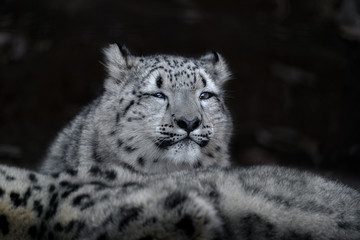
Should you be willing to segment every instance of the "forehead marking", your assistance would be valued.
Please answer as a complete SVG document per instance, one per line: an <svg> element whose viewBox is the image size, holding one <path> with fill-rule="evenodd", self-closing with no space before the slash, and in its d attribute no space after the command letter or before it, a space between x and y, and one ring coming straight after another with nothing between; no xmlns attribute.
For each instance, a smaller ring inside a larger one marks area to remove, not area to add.
<svg viewBox="0 0 360 240"><path fill-rule="evenodd" d="M176 89L186 87L190 87L191 89L195 89L196 83L201 84L203 88L214 88L213 84L205 70L200 67L197 62L190 59L181 59L164 56L159 56L151 60L149 66L150 68L148 72L141 82L142 83L146 82L149 77L153 78L152 83L159 89L164 87L165 82L169 82L171 87Z"/></svg>
<svg viewBox="0 0 360 240"><path fill-rule="evenodd" d="M161 76L158 76L156 80L156 84L159 89L162 87L163 81Z"/></svg>
<svg viewBox="0 0 360 240"><path fill-rule="evenodd" d="M202 82L204 86L204 89L207 85L207 81L204 79L205 78L200 75Z"/></svg>

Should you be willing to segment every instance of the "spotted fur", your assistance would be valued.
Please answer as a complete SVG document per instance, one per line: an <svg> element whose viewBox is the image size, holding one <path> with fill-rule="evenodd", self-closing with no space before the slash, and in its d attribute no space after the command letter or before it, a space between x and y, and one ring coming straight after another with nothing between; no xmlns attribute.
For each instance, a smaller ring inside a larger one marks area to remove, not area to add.
<svg viewBox="0 0 360 240"><path fill-rule="evenodd" d="M50 149L40 170L45 173L49 173L67 168L75 168L81 164L94 163L113 163L130 167L142 172L149 173L170 172L179 170L210 166L225 166L229 164L228 146L232 129L231 119L224 103L223 85L230 76L226 63L218 53L210 53L198 59L177 56L159 55L141 57L133 56L124 48L120 48L116 45L111 45L104 51L106 58L106 65L108 73L103 94L79 114L59 135Z"/></svg>
<svg viewBox="0 0 360 240"><path fill-rule="evenodd" d="M331 240L335 239L350 240L360 240L360 194L354 190L339 184L305 172L276 167L228 168L223 169L212 168L151 175L138 173L118 165L110 166L103 164L91 164L67 171L45 175L29 171L4 166L0 166L0 239L45 240L117 240L121 239L132 240L216 240L223 239L241 240L245 239L258 240L270 239L275 240Z"/></svg>
<svg viewBox="0 0 360 240"><path fill-rule="evenodd" d="M229 115L225 106L222 87L229 75L226 65L220 55L212 53L198 59L161 55L146 57L134 57L125 49L112 45L105 50L107 68L109 76L105 82L105 91L100 97L82 111L59 135L50 149L40 173L0 165L0 239L49 240L200 240L336 240L360 240L360 194L355 190L312 174L278 167L260 167L242 168L228 167L228 144L232 128Z"/></svg>

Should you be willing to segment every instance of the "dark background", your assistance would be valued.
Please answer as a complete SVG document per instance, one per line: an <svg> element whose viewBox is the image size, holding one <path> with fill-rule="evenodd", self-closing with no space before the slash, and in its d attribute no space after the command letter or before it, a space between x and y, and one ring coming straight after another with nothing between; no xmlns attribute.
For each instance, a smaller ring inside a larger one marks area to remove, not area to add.
<svg viewBox="0 0 360 240"><path fill-rule="evenodd" d="M0 5L0 162L33 169L37 166L49 144L56 134L79 110L84 105L101 93L104 74L101 49L109 43L125 43L134 54L143 55L155 53L179 54L194 57L200 56L210 50L218 50L228 61L233 73L233 79L227 86L228 103L233 114L235 126L232 148L234 162L239 165L260 164L277 164L314 170L358 187L360 151L360 15L360 4L358 0L215 0L137 0L129 1L93 0L4 0Z"/></svg>

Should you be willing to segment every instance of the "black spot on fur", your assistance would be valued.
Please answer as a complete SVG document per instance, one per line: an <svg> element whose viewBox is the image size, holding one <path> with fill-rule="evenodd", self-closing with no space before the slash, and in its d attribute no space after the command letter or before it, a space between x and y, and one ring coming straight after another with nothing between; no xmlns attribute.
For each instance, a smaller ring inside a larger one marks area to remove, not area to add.
<svg viewBox="0 0 360 240"><path fill-rule="evenodd" d="M65 231L64 230L63 226L59 223L56 223L54 227L54 231L59 232Z"/></svg>
<svg viewBox="0 0 360 240"><path fill-rule="evenodd" d="M80 221L73 220L69 222L64 228L64 232L67 233L72 232L70 231L74 232L74 234L75 236L79 235L80 232L85 226L84 222ZM73 237L75 238L73 239L77 239L77 237Z"/></svg>
<svg viewBox="0 0 360 240"><path fill-rule="evenodd" d="M131 165L125 162L121 162L123 161L117 163L119 164L119 165L125 169L138 174L142 174L143 173L137 170Z"/></svg>
<svg viewBox="0 0 360 240"><path fill-rule="evenodd" d="M109 170L105 171L105 178L112 181L116 179L117 177L117 173L113 170Z"/></svg>
<svg viewBox="0 0 360 240"><path fill-rule="evenodd" d="M5 191L1 188L0 189L0 198L4 195Z"/></svg>
<svg viewBox="0 0 360 240"><path fill-rule="evenodd" d="M204 86L203 85L204 89L207 85L207 84L206 80L202 77L201 78L202 82Z"/></svg>
<svg viewBox="0 0 360 240"><path fill-rule="evenodd" d="M83 210L94 205L95 204L93 200L91 198L89 194L81 194L73 199L72 203L74 207L80 207L81 210Z"/></svg>
<svg viewBox="0 0 360 240"><path fill-rule="evenodd" d="M30 173L28 176L29 180L34 183L38 183L36 182L38 181L36 175L34 173Z"/></svg>
<svg viewBox="0 0 360 240"><path fill-rule="evenodd" d="M61 173L52 173L51 176L52 177L55 179L59 178L60 174Z"/></svg>
<svg viewBox="0 0 360 240"><path fill-rule="evenodd" d="M54 240L54 235L51 231L50 233L49 231L47 240Z"/></svg>
<svg viewBox="0 0 360 240"><path fill-rule="evenodd" d="M211 189L208 194L210 198L214 199L212 200L217 200L220 196L220 194L216 188L215 186L211 185L210 184L210 189Z"/></svg>
<svg viewBox="0 0 360 240"><path fill-rule="evenodd" d="M99 191L105 189L105 188L109 188L109 185L107 185L100 181L90 181L92 182L88 182L91 184L96 186L96 187L95 191Z"/></svg>
<svg viewBox="0 0 360 240"><path fill-rule="evenodd" d="M159 89L162 87L163 81L162 77L160 76L158 76L156 80L156 84Z"/></svg>
<svg viewBox="0 0 360 240"><path fill-rule="evenodd" d="M6 216L4 215L0 215L0 231L4 236L8 234L9 232L9 223Z"/></svg>
<svg viewBox="0 0 360 240"><path fill-rule="evenodd" d="M135 151L136 150L138 149L133 147L127 146L125 146L124 149L126 152L130 153Z"/></svg>
<svg viewBox="0 0 360 240"><path fill-rule="evenodd" d="M103 170L101 169L97 166L92 166L89 171L90 175L97 177L101 176L102 177L106 178L107 180L111 180L111 181L116 179L117 178L117 174L116 171L112 170Z"/></svg>
<svg viewBox="0 0 360 240"><path fill-rule="evenodd" d="M118 147L121 147L123 145L123 141L119 139L118 139L117 143Z"/></svg>
<svg viewBox="0 0 360 240"><path fill-rule="evenodd" d="M135 103L134 100L132 100L125 109L123 115L126 115L127 112L134 103Z"/></svg>
<svg viewBox="0 0 360 240"><path fill-rule="evenodd" d="M140 166L144 166L145 163L144 158L140 157L137 159L137 161ZM1 196L1 195L0 194L0 196Z"/></svg>
<svg viewBox="0 0 360 240"><path fill-rule="evenodd" d="M28 229L28 233L32 239L36 239L37 235L37 228L34 224L34 226L32 226Z"/></svg>
<svg viewBox="0 0 360 240"><path fill-rule="evenodd" d="M201 168L202 167L202 163L198 161L199 162L197 162L192 166L195 168Z"/></svg>
<svg viewBox="0 0 360 240"><path fill-rule="evenodd" d="M12 176L6 176L6 180L8 181L12 181L16 180L16 178Z"/></svg>
<svg viewBox="0 0 360 240"><path fill-rule="evenodd" d="M101 172L101 169L97 166L92 166L89 171L90 175L94 176L98 176Z"/></svg>
<svg viewBox="0 0 360 240"><path fill-rule="evenodd" d="M187 196L182 193L177 191L172 193L168 196L165 198L164 207L167 209L172 209L183 203L187 200Z"/></svg>
<svg viewBox="0 0 360 240"><path fill-rule="evenodd" d="M65 188L64 192L61 194L61 198L66 198L72 193L76 191L80 188L80 185L76 184L73 184L66 181L62 181L61 183L60 181L60 185Z"/></svg>
<svg viewBox="0 0 360 240"><path fill-rule="evenodd" d="M130 222L134 221L138 218L142 211L142 207L124 207L120 209L120 211L123 217L122 218L119 223L118 228L119 231L123 231L127 226Z"/></svg>
<svg viewBox="0 0 360 240"><path fill-rule="evenodd" d="M42 189L42 187L37 185L34 185L33 188L33 190L41 191Z"/></svg>
<svg viewBox="0 0 360 240"><path fill-rule="evenodd" d="M354 228L354 227L351 223L342 221L337 223L338 227L342 229L346 229L346 230Z"/></svg>
<svg viewBox="0 0 360 240"><path fill-rule="evenodd" d="M78 196L73 199L73 205L76 206L80 205L82 201L83 203L84 199L86 202L89 198L90 200L90 195L88 194L82 194Z"/></svg>
<svg viewBox="0 0 360 240"><path fill-rule="evenodd" d="M28 188L25 193L21 197L19 193L11 192L10 194L10 198L12 203L15 207L24 206L24 208L27 204L27 202L31 195L31 190L32 189Z"/></svg>
<svg viewBox="0 0 360 240"><path fill-rule="evenodd" d="M209 152L210 153L206 153L207 156L211 158L215 158L214 157L213 153Z"/></svg>
<svg viewBox="0 0 360 240"><path fill-rule="evenodd" d="M64 231L68 233L73 230L74 226L76 225L76 221L74 220L71 221L65 226Z"/></svg>
<svg viewBox="0 0 360 240"><path fill-rule="evenodd" d="M46 225L44 221L43 220L40 226L38 234L37 239L43 239L43 237L45 234L47 230L47 223Z"/></svg>
<svg viewBox="0 0 360 240"><path fill-rule="evenodd" d="M48 191L50 193L51 193L56 189L54 185L50 185Z"/></svg>
<svg viewBox="0 0 360 240"><path fill-rule="evenodd" d="M119 111L116 115L116 123L118 123L120 119L120 115Z"/></svg>
<svg viewBox="0 0 360 240"><path fill-rule="evenodd" d="M158 219L156 217L152 217L150 218L145 220L142 225L143 227L152 226L158 222Z"/></svg>
<svg viewBox="0 0 360 240"><path fill-rule="evenodd" d="M95 239L98 240L108 240L109 238L107 234L105 233L104 233L100 235Z"/></svg>
<svg viewBox="0 0 360 240"><path fill-rule="evenodd" d="M275 235L274 230L274 226L270 223L266 221L256 214L252 213L250 213L241 218L240 221L241 227L247 238L247 239L251 239L252 238L254 234L258 234L259 230L260 231L265 233L265 238L268 239L272 239ZM293 239L291 238L283 238L286 239Z"/></svg>
<svg viewBox="0 0 360 240"><path fill-rule="evenodd" d="M56 214L58 207L59 202L58 201L58 195L59 194L55 193L51 196L50 200L49 205L45 214L45 220L48 220Z"/></svg>
<svg viewBox="0 0 360 240"><path fill-rule="evenodd" d="M43 207L40 202L41 201L35 200L33 206L33 211L37 212L37 217L40 217L43 211Z"/></svg>
<svg viewBox="0 0 360 240"><path fill-rule="evenodd" d="M191 216L187 215L186 215L176 224L176 228L183 231L187 237L191 238L191 237L195 232L195 230Z"/></svg>
<svg viewBox="0 0 360 240"><path fill-rule="evenodd" d="M42 239L47 229L47 227L45 223L44 222L43 220L40 226L38 234L37 239Z"/></svg>
<svg viewBox="0 0 360 240"><path fill-rule="evenodd" d="M122 185L121 187L126 191L131 190L135 190L140 189L144 187L144 184L136 182L127 182L123 184Z"/></svg>
<svg viewBox="0 0 360 240"><path fill-rule="evenodd" d="M71 169L67 169L66 172L68 174L71 176L76 176L78 172L77 170Z"/></svg>

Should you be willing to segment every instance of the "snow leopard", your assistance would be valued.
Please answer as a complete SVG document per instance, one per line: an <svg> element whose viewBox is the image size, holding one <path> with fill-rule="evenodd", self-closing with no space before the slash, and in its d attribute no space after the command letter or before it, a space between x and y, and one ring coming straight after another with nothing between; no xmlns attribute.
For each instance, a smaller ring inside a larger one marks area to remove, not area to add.
<svg viewBox="0 0 360 240"><path fill-rule="evenodd" d="M141 172L153 173L168 172L201 167L229 165L229 145L232 129L232 123L230 115L224 101L224 85L231 75L226 62L218 52L211 52L199 58L190 58L179 56L167 55L136 56L131 54L126 47L111 43L104 51L107 74L102 95L89 105L84 108L78 116L60 132L50 148L39 171L45 173L73 168L89 162L98 163L113 163L131 168Z"/></svg>
<svg viewBox="0 0 360 240"><path fill-rule="evenodd" d="M275 166L239 167L213 167L179 171L162 174L144 174L119 165L98 163L81 164L75 169L50 174L42 174L12 167L0 166L0 239L7 240L21 239L26 240L183 240L354 240L360 239L360 193L343 185L309 173Z"/></svg>

